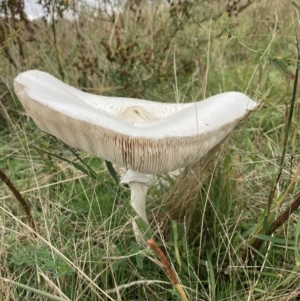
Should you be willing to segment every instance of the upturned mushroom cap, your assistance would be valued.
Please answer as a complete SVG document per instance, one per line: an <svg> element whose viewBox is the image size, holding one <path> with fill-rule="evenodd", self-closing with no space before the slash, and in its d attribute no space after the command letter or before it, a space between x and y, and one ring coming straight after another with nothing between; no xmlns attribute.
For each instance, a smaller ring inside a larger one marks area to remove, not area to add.
<svg viewBox="0 0 300 301"><path fill-rule="evenodd" d="M182 104L168 104L129 98L107 97L89 94L81 91L62 82L49 74L35 70L20 73L15 79L14 84L15 91L24 108L40 129L57 137L67 144L93 154L104 159L139 172L152 174L169 172L192 164L214 147L233 131L257 104L244 94L237 92L229 92L217 95L196 103Z"/></svg>

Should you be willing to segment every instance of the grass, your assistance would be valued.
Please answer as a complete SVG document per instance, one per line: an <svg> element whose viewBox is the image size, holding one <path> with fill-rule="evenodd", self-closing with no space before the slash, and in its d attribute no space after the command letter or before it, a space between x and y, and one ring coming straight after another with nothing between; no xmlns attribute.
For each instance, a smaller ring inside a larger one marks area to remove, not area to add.
<svg viewBox="0 0 300 301"><path fill-rule="evenodd" d="M158 244L168 258L189 300L298 300L300 295L299 238L300 232L299 209L295 210L281 226L271 233L271 226L299 195L299 103L297 90L294 96L295 72L298 63L297 36L299 29L299 10L296 3L273 0L264 0L250 5L239 13L236 19L222 14L227 8L218 1L198 1L194 3L169 6L144 4L141 9L134 5L111 17L102 12L97 15L85 10L76 22L60 19L55 23L29 22L15 16L0 20L1 48L0 72L2 81L0 88L0 167L29 205L37 230L36 238L33 234L24 211L4 182L0 182L0 300L182 300L150 248L136 245L130 221L129 191L114 181L102 160L69 148L55 138L41 132L25 114L12 89L13 78L21 71L35 68L46 71L83 90L106 95L129 96L168 102L172 101L185 102L198 100L223 91L239 90L260 101L261 105L228 140L175 178L168 175L159 175L159 181L153 184L148 195L148 216ZM258 250L252 246L259 238L263 243ZM275 183L275 195L267 205ZM291 98L296 101L291 107Z"/></svg>

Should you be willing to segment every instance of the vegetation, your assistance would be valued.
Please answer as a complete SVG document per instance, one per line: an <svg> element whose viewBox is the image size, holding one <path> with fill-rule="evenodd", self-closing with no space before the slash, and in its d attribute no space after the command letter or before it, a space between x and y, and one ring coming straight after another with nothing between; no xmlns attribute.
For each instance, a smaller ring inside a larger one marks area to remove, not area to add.
<svg viewBox="0 0 300 301"><path fill-rule="evenodd" d="M103 161L88 154L71 149L56 139L40 131L26 115L13 91L13 79L18 73L30 69L44 70L72 85L89 92L106 95L135 97L167 102L191 102L225 91L235 90L244 92L262 104L230 138L195 165L175 176L160 175L149 191L148 202L149 218L156 242L169 260L189 300L299 300L300 261L299 248L300 226L299 216L300 130L300 107L298 90L300 2L278 0L244 1L174 1L129 1L119 3L113 11L109 3L96 9L83 4L79 10L77 1L43 1L45 19L30 21L24 12L23 1L0 1L2 16L0 20L0 239L0 300L182 300L151 248L135 244L130 221L129 191L114 181ZM77 14L77 18L65 19L67 11L69 16Z"/></svg>

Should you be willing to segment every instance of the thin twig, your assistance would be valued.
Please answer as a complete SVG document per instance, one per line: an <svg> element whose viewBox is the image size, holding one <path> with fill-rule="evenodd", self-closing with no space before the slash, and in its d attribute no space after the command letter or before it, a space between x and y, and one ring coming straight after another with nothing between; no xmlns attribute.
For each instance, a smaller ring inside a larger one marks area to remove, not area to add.
<svg viewBox="0 0 300 301"><path fill-rule="evenodd" d="M269 233L270 235L276 231L280 226L288 220L292 213L298 209L300 205L300 192L297 196L284 211L281 215L277 217L277 219L273 222Z"/></svg>
<svg viewBox="0 0 300 301"><path fill-rule="evenodd" d="M10 189L17 200L21 205L28 219L30 227L34 230L34 236L37 237L35 233L36 231L37 233L36 228L33 217L32 216L29 208L24 199L20 193L9 179L4 172L0 169L0 180L7 185L9 189Z"/></svg>
<svg viewBox="0 0 300 301"><path fill-rule="evenodd" d="M281 226L288 220L292 213L298 209L300 205L300 194L298 194L294 201L290 203L290 204L281 215L277 217L277 218L272 224L268 233L265 234L270 235L271 235ZM255 239L251 246L256 250L259 250L261 246L264 241L260 239L256 238L258 239ZM242 259L244 260L246 256L246 254L244 254L244 256Z"/></svg>

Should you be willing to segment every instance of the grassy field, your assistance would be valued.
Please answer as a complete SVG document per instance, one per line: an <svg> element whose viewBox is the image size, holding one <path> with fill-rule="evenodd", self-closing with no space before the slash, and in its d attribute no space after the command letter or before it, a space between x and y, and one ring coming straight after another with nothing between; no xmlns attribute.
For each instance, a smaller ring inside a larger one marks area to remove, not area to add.
<svg viewBox="0 0 300 301"><path fill-rule="evenodd" d="M168 258L189 300L205 301L300 300L300 235L299 206L300 202L298 176L300 172L300 106L298 89L300 1L255 0L247 6L244 0L235 8L226 7L225 1L209 1L199 0L168 5L157 2L123 6L113 14L85 7L75 21L61 19L58 14L68 6L68 1L57 1L53 8L59 17L52 18L49 9L48 22L38 20L30 22L21 13L23 7L16 7L10 18L0 18L0 264L0 301L29 300L142 300L183 300L164 271L154 252L148 248L136 244L131 225L130 191L115 182L101 159L68 147L58 140L40 131L26 115L13 90L13 80L20 72L31 69L43 70L84 91L111 96L127 96L166 102L193 102L221 92L234 90L243 92L260 103L259 107L224 143L197 163L174 178L167 175L160 175L149 191L147 199L147 212L156 241ZM8 178L28 205L36 228L35 233L26 212L7 183ZM94 170L90 176L80 170L77 165Z"/></svg>

